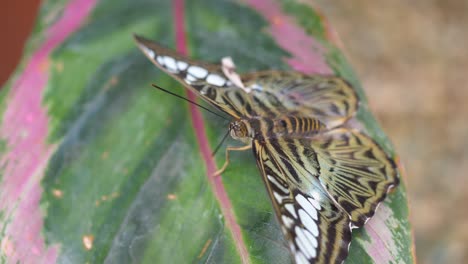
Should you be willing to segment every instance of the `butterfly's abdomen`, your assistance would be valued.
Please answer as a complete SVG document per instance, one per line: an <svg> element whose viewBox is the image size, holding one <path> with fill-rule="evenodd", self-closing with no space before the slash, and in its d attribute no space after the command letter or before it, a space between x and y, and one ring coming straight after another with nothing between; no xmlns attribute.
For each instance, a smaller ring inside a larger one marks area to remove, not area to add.
<svg viewBox="0 0 468 264"><path fill-rule="evenodd" d="M317 119L308 117L304 117L292 116L288 115L283 117L273 119L273 127L272 132L276 135L293 135L297 134L298 135L313 134L325 129L325 125Z"/></svg>
<svg viewBox="0 0 468 264"><path fill-rule="evenodd" d="M260 140L262 139L286 136L305 136L315 134L325 129L326 129L325 125L317 119L308 117L302 117L287 115L277 117L275 118L269 118L265 117L261 118L258 117L244 120L243 121L249 129L248 130L253 132L248 133L250 137Z"/></svg>

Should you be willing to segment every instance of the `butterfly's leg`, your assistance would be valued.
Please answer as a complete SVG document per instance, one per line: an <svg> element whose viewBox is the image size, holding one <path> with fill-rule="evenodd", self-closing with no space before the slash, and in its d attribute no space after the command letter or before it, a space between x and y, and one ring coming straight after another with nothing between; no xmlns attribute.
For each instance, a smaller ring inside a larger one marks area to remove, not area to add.
<svg viewBox="0 0 468 264"><path fill-rule="evenodd" d="M224 172L227 167L229 163L229 152L232 151L244 151L252 148L252 146L250 145L245 145L247 146L238 147L234 147L228 146L225 151L225 158L226 156L225 162L221 168L214 173L213 172L213 176L215 176L219 175Z"/></svg>

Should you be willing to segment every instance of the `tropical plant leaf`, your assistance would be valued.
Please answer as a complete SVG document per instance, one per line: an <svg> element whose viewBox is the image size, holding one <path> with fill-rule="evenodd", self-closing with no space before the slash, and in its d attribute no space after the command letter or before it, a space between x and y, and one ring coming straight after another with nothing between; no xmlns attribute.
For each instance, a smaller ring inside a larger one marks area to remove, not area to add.
<svg viewBox="0 0 468 264"><path fill-rule="evenodd" d="M212 158L210 151L221 139L227 128L226 121L182 102L178 99L151 88L151 82L184 95L184 88L154 67L135 47L131 35L135 32L154 39L198 59L215 62L226 56L232 56L240 72L267 69L291 69L308 73L337 74L348 80L356 89L362 101L357 118L366 131L397 159L388 140L366 107L366 100L355 75L330 37L326 23L311 7L288 0L264 0L230 1L208 0L193 1L101 0L50 0L43 3L35 31L25 52L23 63L2 91L0 100L2 121L0 132L2 143L0 195L0 260L7 263L195 263L287 263L291 260L252 154L234 153L228 170L220 177L209 176L224 160L223 154ZM364 228L353 231L353 238L347 263L414 263L405 187L401 184L379 208L376 215Z"/></svg>

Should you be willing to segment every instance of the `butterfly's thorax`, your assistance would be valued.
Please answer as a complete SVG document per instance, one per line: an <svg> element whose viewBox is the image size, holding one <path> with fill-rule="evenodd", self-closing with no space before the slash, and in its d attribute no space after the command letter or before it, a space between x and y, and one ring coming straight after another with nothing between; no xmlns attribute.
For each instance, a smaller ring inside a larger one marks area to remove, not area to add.
<svg viewBox="0 0 468 264"><path fill-rule="evenodd" d="M231 136L235 139L246 142L252 139L259 140L261 141L266 139L286 136L290 137L299 136L305 136L315 134L326 128L324 124L317 119L308 117L301 117L288 115L273 118L265 117L260 117L241 119L231 122L230 126Z"/></svg>

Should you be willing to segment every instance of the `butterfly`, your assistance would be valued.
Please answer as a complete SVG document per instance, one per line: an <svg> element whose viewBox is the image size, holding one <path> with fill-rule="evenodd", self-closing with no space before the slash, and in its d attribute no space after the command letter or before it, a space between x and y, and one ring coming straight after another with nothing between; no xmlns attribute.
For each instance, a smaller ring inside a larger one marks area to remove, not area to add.
<svg viewBox="0 0 468 264"><path fill-rule="evenodd" d="M295 72L277 71L267 71L238 75L233 70L233 64L229 60L220 65L192 60L145 38L135 35L136 44L154 64L210 104L233 118L228 130L232 137L247 144L242 150L252 148L258 166L292 256L296 263L342 263L347 256L351 238L351 229L363 226L374 214L379 204L385 199L387 192L399 182L395 163L374 140L362 132L347 125L347 121L355 115L359 105L358 96L349 83L337 76L307 75Z"/></svg>

